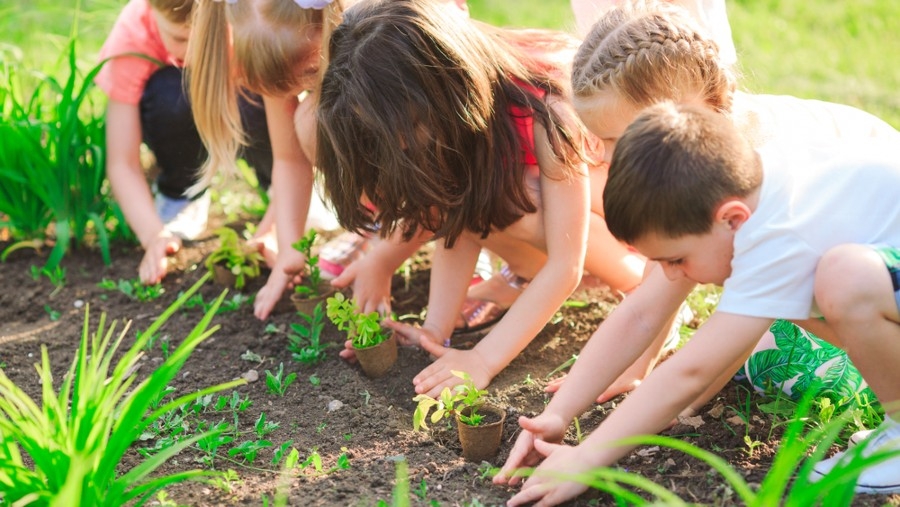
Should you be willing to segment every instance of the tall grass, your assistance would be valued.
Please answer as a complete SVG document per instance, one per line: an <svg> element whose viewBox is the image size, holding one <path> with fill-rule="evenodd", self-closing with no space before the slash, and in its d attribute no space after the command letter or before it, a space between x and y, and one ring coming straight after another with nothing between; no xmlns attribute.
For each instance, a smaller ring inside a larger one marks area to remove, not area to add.
<svg viewBox="0 0 900 507"><path fill-rule="evenodd" d="M176 350L138 384L136 372L141 363L142 349L161 327L209 277L204 277L174 303L114 362L123 339L128 333L128 326L116 335L114 323L107 329L102 315L96 330L91 333L87 308L80 347L56 394L46 346L42 346L40 365L36 365L42 387L41 406L32 400L0 370L0 505L95 506L141 505L163 486L212 473L197 470L150 478L150 474L172 456L212 433L202 433L177 443L126 471L120 469L125 453L148 426L166 412L200 397L244 383L240 380L221 384L181 397L153 410L154 406L195 348L219 327L208 327L224 297L224 291Z"/></svg>
<svg viewBox="0 0 900 507"><path fill-rule="evenodd" d="M98 244L105 262L110 263L110 247L109 226L114 230L124 223L105 180L105 123L103 113L94 105L93 80L103 63L93 66L83 77L77 68L76 41L72 40L67 47L63 64L66 75L64 79L31 71L18 59L21 54L11 47L1 54L0 115L0 212L5 216L0 224L8 227L14 241L42 240L52 235L54 245L45 266L51 269L58 265L72 243L76 245Z"/></svg>

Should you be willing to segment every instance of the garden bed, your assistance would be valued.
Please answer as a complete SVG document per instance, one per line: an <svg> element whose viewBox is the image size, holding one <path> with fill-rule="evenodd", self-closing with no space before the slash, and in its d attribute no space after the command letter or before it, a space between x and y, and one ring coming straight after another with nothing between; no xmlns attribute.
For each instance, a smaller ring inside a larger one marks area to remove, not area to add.
<svg viewBox="0 0 900 507"><path fill-rule="evenodd" d="M249 304L213 319L221 328L192 355L172 386L178 395L257 372L260 379L235 390L219 393L229 399L221 410L214 409L219 394L199 416L187 417L178 427L195 432L198 421L238 423L234 441L222 444L214 458L192 447L163 466L163 472L202 468L236 472L232 480L213 483L190 482L167 490L168 498L184 505L262 505L264 497L273 499L279 479L273 459L278 448L297 449L301 463L308 462L290 481L288 505L376 505L380 499L391 503L397 459L407 459L412 505L497 505L509 498L513 489L494 485L486 477L486 467L463 461L456 433L436 423L430 433L412 431L413 397L411 378L430 361L425 352L402 348L392 374L376 379L366 378L358 367L336 357L343 340L331 324L324 325L324 340L333 344L324 361L312 367L295 361L286 346L291 324L302 322L285 296L268 322L255 320ZM65 284L57 290L46 278L33 279L30 266L42 264L43 258L31 251L16 251L0 267L5 290L0 296L0 364L11 379L36 399L41 388L33 366L40 358L40 346L46 344L58 383L71 361L81 335L85 305L89 305L93 324L101 312L120 322L133 319L132 330L146 328L174 299L203 275L202 259L215 245L214 238L189 244L176 256L176 270L164 280L160 297L141 303L117 289L101 288L100 281L133 280L142 254L138 247L114 247L112 266L104 267L97 252L73 251L63 261ZM596 288L581 288L572 298L589 304L566 306L529 347L488 387L492 398L509 412L500 452L492 464L498 467L507 456L517 434L517 416L538 414L549 398L543 391L549 373L578 352L612 306L608 293ZM679 425L668 432L724 457L752 483L760 483L769 468L783 429L753 404L748 427L733 418L746 407L747 389L733 382L701 412L702 426ZM622 461L622 467L639 472L690 502L719 505L738 505L736 495L708 465L668 449L641 449ZM395 275L393 291L397 314L420 314L428 296L428 261L421 254L406 277ZM186 335L204 312L198 308L178 311L162 332L174 343ZM268 392L265 370L275 372L283 362L285 374L298 374L282 396ZM162 431L135 445L122 470L144 459L137 450L161 444L176 431ZM579 420L581 432L591 431L619 399L593 408ZM229 450L260 439L272 442L272 447L261 447L251 464L246 453L229 456ZM139 375L145 375L164 355L164 335L147 354ZM900 504L900 497L858 496L853 505ZM593 493L579 499L575 505L614 505L610 496ZM260 437L255 428L263 412L268 423L279 427ZM201 290L204 301L211 301L222 289L208 282ZM257 278L242 293L253 295L263 281ZM572 427L567 440L575 443L577 435ZM243 409L233 399L252 402ZM318 472L314 456L322 458Z"/></svg>

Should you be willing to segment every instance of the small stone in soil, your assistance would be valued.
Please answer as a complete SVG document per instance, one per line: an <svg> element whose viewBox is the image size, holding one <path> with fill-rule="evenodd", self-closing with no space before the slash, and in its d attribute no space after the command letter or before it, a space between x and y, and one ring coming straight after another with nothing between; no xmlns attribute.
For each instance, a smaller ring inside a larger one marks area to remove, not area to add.
<svg viewBox="0 0 900 507"><path fill-rule="evenodd" d="M259 379L259 375L257 371L258 370L252 369L245 372L242 376L242 378L246 380L248 383L252 383L257 381Z"/></svg>

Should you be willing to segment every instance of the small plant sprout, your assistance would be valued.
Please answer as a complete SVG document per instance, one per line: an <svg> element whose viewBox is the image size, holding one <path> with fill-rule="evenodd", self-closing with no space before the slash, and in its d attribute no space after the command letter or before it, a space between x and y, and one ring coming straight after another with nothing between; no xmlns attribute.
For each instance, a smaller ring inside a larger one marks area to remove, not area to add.
<svg viewBox="0 0 900 507"><path fill-rule="evenodd" d="M297 373L289 373L285 377L283 363L280 363L277 372L273 374L270 370L265 370L266 378L266 384L269 392L283 397L287 389L296 379Z"/></svg>
<svg viewBox="0 0 900 507"><path fill-rule="evenodd" d="M126 296L130 299L142 302L146 302L154 300L160 297L165 291L160 284L150 285L145 285L138 279L119 279L118 282L105 278L97 285L101 288L107 290L117 290ZM220 304L215 307L219 309Z"/></svg>
<svg viewBox="0 0 900 507"><path fill-rule="evenodd" d="M228 227L221 227L215 231L220 241L219 247L210 254L204 264L211 274L215 274L217 264L234 277L234 288L239 289L244 287L247 280L259 276L260 272L260 266L263 261L262 255L254 249L248 247L242 243L240 237L236 231Z"/></svg>
<svg viewBox="0 0 900 507"><path fill-rule="evenodd" d="M418 403L413 416L413 427L415 431L427 429L426 419L431 412L430 422L434 424L444 418L450 419L452 415L457 415L462 423L472 426L478 426L484 417L477 413L477 409L484 403L484 397L488 391L478 389L467 372L452 371L453 374L463 380L463 384L458 385L453 388L445 387L437 400L425 394L420 394L412 399ZM461 413L468 408L467 414Z"/></svg>
<svg viewBox="0 0 900 507"><path fill-rule="evenodd" d="M379 312L361 313L355 301L347 298L340 292L327 299L326 314L339 330L345 332L355 348L360 349L372 347L390 338L390 333L383 330L380 324L381 318Z"/></svg>
<svg viewBox="0 0 900 507"><path fill-rule="evenodd" d="M294 287L294 293L308 298L319 295L319 287L322 282L321 270L318 264L319 260L319 255L313 255L312 250L318 236L315 229L310 229L303 237L291 245L296 250L304 255L305 261L304 275L303 283L299 284Z"/></svg>
<svg viewBox="0 0 900 507"><path fill-rule="evenodd" d="M325 350L330 347L332 343L322 343L321 336L324 326L324 310L321 302L315 306L312 314L298 313L304 321L303 323L294 323L290 325L291 330L288 334L288 349L292 354L293 359L307 365L313 365L325 359Z"/></svg>

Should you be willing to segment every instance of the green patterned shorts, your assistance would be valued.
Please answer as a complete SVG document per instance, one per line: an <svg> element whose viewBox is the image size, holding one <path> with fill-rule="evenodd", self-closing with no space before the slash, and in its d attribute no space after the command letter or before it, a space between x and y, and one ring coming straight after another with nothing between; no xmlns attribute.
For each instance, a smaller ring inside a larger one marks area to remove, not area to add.
<svg viewBox="0 0 900 507"><path fill-rule="evenodd" d="M790 322L777 320L773 323L735 378L748 381L757 391L772 393L774 389L779 389L796 401L813 386L817 386L816 397L827 396L837 403L853 398L855 394L865 394L870 401L876 398L844 351L832 345ZM883 260L891 277L897 305L900 309L900 249L886 245L869 245Z"/></svg>
<svg viewBox="0 0 900 507"><path fill-rule="evenodd" d="M880 244L870 246L874 251L880 255L886 266L890 275L892 281L896 305L900 308L900 249L886 245Z"/></svg>
<svg viewBox="0 0 900 507"><path fill-rule="evenodd" d="M756 348L737 375L735 379L748 381L759 393L775 394L779 389L793 400L798 400L812 388L816 389L815 398L826 396L837 404L853 399L857 393L867 395L870 401L876 398L844 351L832 345L788 321L776 320L762 338Z"/></svg>

